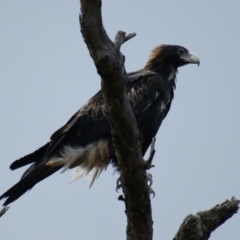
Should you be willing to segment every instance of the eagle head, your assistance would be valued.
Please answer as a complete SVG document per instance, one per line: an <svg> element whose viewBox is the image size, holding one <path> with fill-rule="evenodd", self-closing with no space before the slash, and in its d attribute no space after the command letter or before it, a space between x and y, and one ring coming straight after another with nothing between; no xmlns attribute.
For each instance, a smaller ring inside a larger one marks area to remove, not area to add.
<svg viewBox="0 0 240 240"><path fill-rule="evenodd" d="M200 64L200 62L199 58L195 55L191 53L185 48L181 46L175 45L161 45L153 49L151 53L148 61L145 67L145 68L156 71L159 67L165 67L170 66L176 69L179 67L192 63L193 64Z"/></svg>

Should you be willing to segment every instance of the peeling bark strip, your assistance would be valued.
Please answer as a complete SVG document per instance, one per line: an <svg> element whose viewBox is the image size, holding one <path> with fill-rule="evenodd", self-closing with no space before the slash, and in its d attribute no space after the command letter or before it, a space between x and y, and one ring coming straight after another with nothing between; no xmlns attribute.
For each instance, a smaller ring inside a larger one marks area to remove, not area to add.
<svg viewBox="0 0 240 240"><path fill-rule="evenodd" d="M103 26L101 12L101 0L80 0L81 6L81 11L80 22L82 35L92 57L98 72L101 77L101 83L105 104L109 113L112 129L113 142L115 153L117 157L121 174L121 184L123 191L128 225L127 226L127 239L130 240L142 239L151 240L153 232L152 226L151 205L149 193L149 188L146 179L145 163L142 158L141 151L141 136L138 129L135 118L133 114L125 93L126 73L124 65L125 57L120 53L120 48L123 43L135 36L135 33L127 35L123 32L117 32L114 44L109 38Z"/></svg>
<svg viewBox="0 0 240 240"><path fill-rule="evenodd" d="M178 231L178 232L173 240L205 240L209 239L210 236L213 231L227 220L233 216L238 210L240 201L233 197L232 198L231 200L227 200L221 204L216 206L209 210L205 211L199 212L195 215L190 215L185 218L183 222Z"/></svg>

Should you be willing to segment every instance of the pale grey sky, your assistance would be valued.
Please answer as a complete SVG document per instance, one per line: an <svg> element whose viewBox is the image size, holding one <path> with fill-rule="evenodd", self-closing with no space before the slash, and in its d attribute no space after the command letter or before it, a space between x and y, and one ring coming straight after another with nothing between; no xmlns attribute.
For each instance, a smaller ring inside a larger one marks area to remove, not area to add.
<svg viewBox="0 0 240 240"><path fill-rule="evenodd" d="M240 98L239 94L240 82L240 51L239 44L240 2L219 0L205 1L172 1L103 0L103 18L105 27L112 40L117 31L136 32L137 36L123 46L122 51L126 57L126 71L133 71L143 67L151 50L157 45L166 43L182 45L201 58L200 68L190 65L179 69L177 87L172 107L157 136L157 152L154 159L155 168L151 170L156 197L152 200L154 225L154 239L172 239L186 215L207 209L233 196L240 198L240 134ZM1 111L0 130L1 159L0 164L0 194L18 181L24 169L12 172L8 168L12 161L35 150L47 141L52 132L65 123L100 87L100 81L79 30L78 16L79 12L79 1L59 1L1 0L0 5L0 77L1 81L0 96L0 107ZM115 182L118 175L112 175L113 170L111 166L99 178L89 191L87 178L66 186L66 184L73 173L69 171L63 174L57 173L39 184L11 205L10 209L4 217L0 219L0 232L2 240L14 240L18 239L35 240L69 239L73 240L114 239L119 240L125 238L126 220L123 203L116 200L119 195L115 191ZM240 238L239 213L212 234L211 240L234 240Z"/></svg>

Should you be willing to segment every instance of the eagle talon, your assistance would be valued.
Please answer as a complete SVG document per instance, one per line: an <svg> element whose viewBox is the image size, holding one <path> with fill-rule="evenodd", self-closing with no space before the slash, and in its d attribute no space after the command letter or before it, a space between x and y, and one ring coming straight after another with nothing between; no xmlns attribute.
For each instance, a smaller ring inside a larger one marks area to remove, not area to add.
<svg viewBox="0 0 240 240"><path fill-rule="evenodd" d="M152 198L156 197L154 196L156 195L154 190L150 187L149 188L149 194L151 195L152 193Z"/></svg>
<svg viewBox="0 0 240 240"><path fill-rule="evenodd" d="M146 182L149 183L149 187L151 187L153 183L152 174L148 173L146 173Z"/></svg>
<svg viewBox="0 0 240 240"><path fill-rule="evenodd" d="M119 177L116 182L116 186L117 184L116 188L116 192L118 192L118 190L122 188L121 184L121 180L120 177Z"/></svg>

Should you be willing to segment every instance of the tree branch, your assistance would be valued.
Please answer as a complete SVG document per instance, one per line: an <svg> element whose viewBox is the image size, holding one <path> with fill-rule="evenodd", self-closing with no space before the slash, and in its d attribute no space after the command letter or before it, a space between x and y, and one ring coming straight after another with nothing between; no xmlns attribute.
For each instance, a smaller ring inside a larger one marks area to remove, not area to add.
<svg viewBox="0 0 240 240"><path fill-rule="evenodd" d="M117 48L118 49L120 50L121 45L132 38L136 36L136 33L131 33L126 36L126 33L122 31L118 31L115 38L115 42L114 43Z"/></svg>
<svg viewBox="0 0 240 240"><path fill-rule="evenodd" d="M1 209L3 210L0 210L0 217L1 217L8 211L10 207L9 206L5 206Z"/></svg>
<svg viewBox="0 0 240 240"><path fill-rule="evenodd" d="M231 201L227 200L219 205L217 205L211 209L206 211L200 212L199 212L195 215L190 215L185 218L183 222L178 231L178 232L173 240L205 240L209 239L210 236L213 231L227 220L233 216L238 210L240 201L232 197Z"/></svg>
<svg viewBox="0 0 240 240"><path fill-rule="evenodd" d="M127 240L144 239L152 239L152 225L151 208L149 190L146 179L145 163L142 158L141 151L141 135L138 129L135 118L133 114L125 92L125 86L127 77L124 65L125 58L119 50L122 44L134 36L134 33L127 35L123 32L118 32L114 44L109 38L103 26L101 14L101 0L81 0L81 9L82 15L80 18L81 31L85 42L94 61L95 65L102 80L101 83L105 104L110 116L110 120L112 128L112 134L114 149L116 154L121 175L121 185L123 190L126 207L126 214L128 219L127 236Z"/></svg>

